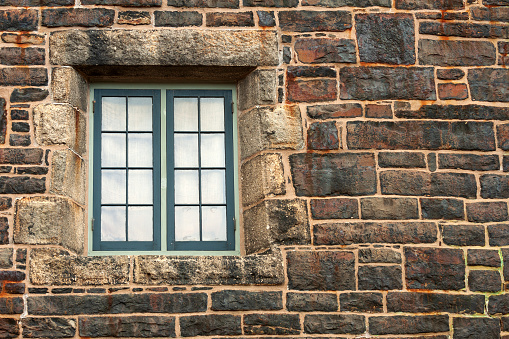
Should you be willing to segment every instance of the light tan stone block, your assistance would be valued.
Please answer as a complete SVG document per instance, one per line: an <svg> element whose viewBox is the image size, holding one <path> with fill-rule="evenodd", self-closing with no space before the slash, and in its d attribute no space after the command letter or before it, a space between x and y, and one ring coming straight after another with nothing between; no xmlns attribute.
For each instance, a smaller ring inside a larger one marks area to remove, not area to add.
<svg viewBox="0 0 509 339"><path fill-rule="evenodd" d="M80 204L84 205L86 197L86 188L87 170L85 161L83 160L73 152L69 150L59 150L52 153L50 193L67 196L73 199Z"/></svg>
<svg viewBox="0 0 509 339"><path fill-rule="evenodd" d="M277 154L262 154L250 160L242 165L241 170L242 196L242 201L243 205L247 206L267 197L277 195L283 195L286 193L284 172L281 155Z"/></svg>

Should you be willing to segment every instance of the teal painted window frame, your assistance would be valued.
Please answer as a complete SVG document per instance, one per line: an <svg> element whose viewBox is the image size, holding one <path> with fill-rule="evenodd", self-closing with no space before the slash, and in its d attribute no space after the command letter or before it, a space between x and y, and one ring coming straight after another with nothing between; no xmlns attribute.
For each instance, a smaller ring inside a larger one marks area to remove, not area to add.
<svg viewBox="0 0 509 339"><path fill-rule="evenodd" d="M94 163L98 162L97 155L98 151L91 152L90 160L89 195L89 214L88 251L90 255L134 254L195 255L240 255L238 226L239 214L238 187L238 166L236 96L236 86L225 84L173 84L169 85L153 84L134 84L98 83L90 85L91 101L91 106L97 101L95 95L96 90L138 91L149 90L160 93L160 125L160 138L161 146L159 150L161 155L160 170L160 178L155 180L161 180L160 190L156 189L160 186L154 183L154 191L160 191L160 204L166 208L161 208L157 218L163 226L158 229L154 229L154 239L158 238L156 245L151 248L135 246L131 248L115 248L101 247L96 245L99 241L100 231L94 216L97 210L96 204L97 196L96 191L98 174L94 172ZM172 150L171 135L168 123L171 119L169 98L176 93L180 96L184 95L209 94L225 96L225 107L231 128L226 129L232 133L226 137L232 141L226 143L231 163L227 171L227 176L232 180L227 180L227 217L229 222L227 234L227 241L219 246L203 246L205 242L198 242L192 246L186 246L172 241L171 221L174 216L170 207L172 187L173 182L171 173L173 169L170 165L168 150ZM97 117L95 113L90 115L90 150L99 149L94 144L97 126ZM154 131L157 124L154 118ZM100 105L96 104L95 112Z"/></svg>

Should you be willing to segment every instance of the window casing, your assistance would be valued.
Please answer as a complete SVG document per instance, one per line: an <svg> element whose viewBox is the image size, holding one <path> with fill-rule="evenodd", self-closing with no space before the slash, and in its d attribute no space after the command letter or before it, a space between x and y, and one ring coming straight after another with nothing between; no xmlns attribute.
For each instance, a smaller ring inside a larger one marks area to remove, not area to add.
<svg viewBox="0 0 509 339"><path fill-rule="evenodd" d="M235 193L237 184L236 153L236 120L234 108L235 90L233 86L220 86L223 88L198 89L194 87L180 88L176 86L147 86L143 89L127 86L99 85L92 88L94 107L92 141L93 157L91 185L91 224L89 250L95 254L117 252L187 254L231 254L239 252L236 228L238 205Z"/></svg>

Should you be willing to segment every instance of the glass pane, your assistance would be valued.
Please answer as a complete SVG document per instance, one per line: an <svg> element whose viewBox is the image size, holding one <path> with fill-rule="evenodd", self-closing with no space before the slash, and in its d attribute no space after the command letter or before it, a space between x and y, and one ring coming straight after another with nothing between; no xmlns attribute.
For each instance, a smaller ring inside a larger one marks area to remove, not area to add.
<svg viewBox="0 0 509 339"><path fill-rule="evenodd" d="M102 133L101 138L101 167L125 167L126 149L126 135L122 133Z"/></svg>
<svg viewBox="0 0 509 339"><path fill-rule="evenodd" d="M227 234L226 207L224 206L202 206L202 241L227 241Z"/></svg>
<svg viewBox="0 0 509 339"><path fill-rule="evenodd" d="M125 204L126 194L126 170L101 170L101 204Z"/></svg>
<svg viewBox="0 0 509 339"><path fill-rule="evenodd" d="M141 134L137 133L128 133L128 165L131 167L153 167L152 156L153 152L152 145L152 133L145 133Z"/></svg>
<svg viewBox="0 0 509 339"><path fill-rule="evenodd" d="M102 102L102 131L125 131L126 127L126 97L103 97Z"/></svg>
<svg viewBox="0 0 509 339"><path fill-rule="evenodd" d="M128 208L128 241L153 241L153 207L149 206L146 207L132 206Z"/></svg>
<svg viewBox="0 0 509 339"><path fill-rule="evenodd" d="M153 200L153 191L152 170L129 170L128 177L128 204L152 204Z"/></svg>
<svg viewBox="0 0 509 339"><path fill-rule="evenodd" d="M175 170L175 204L199 204L199 185L198 170Z"/></svg>
<svg viewBox="0 0 509 339"><path fill-rule="evenodd" d="M224 134L201 134L201 167L225 167L225 153Z"/></svg>
<svg viewBox="0 0 509 339"><path fill-rule="evenodd" d="M200 228L199 221L199 206L175 206L175 241L200 241L199 229Z"/></svg>
<svg viewBox="0 0 509 339"><path fill-rule="evenodd" d="M152 97L128 97L128 127L129 131L152 131Z"/></svg>
<svg viewBox="0 0 509 339"><path fill-rule="evenodd" d="M125 213L125 207L121 206L102 206L101 209L101 241L126 241L125 232L125 222L126 218Z"/></svg>
<svg viewBox="0 0 509 339"><path fill-rule="evenodd" d="M221 204L225 203L225 170L203 170L201 179L202 201L203 204Z"/></svg>
<svg viewBox="0 0 509 339"><path fill-rule="evenodd" d="M174 134L174 153L175 167L198 167L198 134Z"/></svg>
<svg viewBox="0 0 509 339"><path fill-rule="evenodd" d="M201 98L200 122L201 126L200 127L201 131L224 131L224 98Z"/></svg>
<svg viewBox="0 0 509 339"><path fill-rule="evenodd" d="M174 98L174 131L198 131L198 98Z"/></svg>

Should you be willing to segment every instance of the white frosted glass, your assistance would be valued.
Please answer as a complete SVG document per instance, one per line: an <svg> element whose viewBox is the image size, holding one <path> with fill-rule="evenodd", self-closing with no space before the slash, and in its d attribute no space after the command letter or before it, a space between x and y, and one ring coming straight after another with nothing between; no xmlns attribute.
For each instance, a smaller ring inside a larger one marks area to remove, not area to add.
<svg viewBox="0 0 509 339"><path fill-rule="evenodd" d="M199 183L198 170L175 170L175 204L199 204Z"/></svg>
<svg viewBox="0 0 509 339"><path fill-rule="evenodd" d="M153 154L152 143L152 133L129 133L128 138L128 163L129 167L153 167L152 154Z"/></svg>
<svg viewBox="0 0 509 339"><path fill-rule="evenodd" d="M128 204L152 204L153 200L153 191L152 170L129 170L128 175Z"/></svg>
<svg viewBox="0 0 509 339"><path fill-rule="evenodd" d="M125 167L126 149L126 135L121 133L102 133L101 138L101 167Z"/></svg>
<svg viewBox="0 0 509 339"><path fill-rule="evenodd" d="M102 206L101 209L101 241L126 241L125 232L125 224L126 222L125 207L119 206Z"/></svg>
<svg viewBox="0 0 509 339"><path fill-rule="evenodd" d="M103 97L102 102L102 131L125 131L126 127L126 97Z"/></svg>
<svg viewBox="0 0 509 339"><path fill-rule="evenodd" d="M174 163L175 167L198 167L198 134L174 134Z"/></svg>
<svg viewBox="0 0 509 339"><path fill-rule="evenodd" d="M101 204L125 204L126 194L126 170L106 170L102 169L101 172Z"/></svg>
<svg viewBox="0 0 509 339"><path fill-rule="evenodd" d="M201 131L224 131L224 98L201 98L200 121L200 127Z"/></svg>
<svg viewBox="0 0 509 339"><path fill-rule="evenodd" d="M198 98L174 98L174 131L198 131Z"/></svg>
<svg viewBox="0 0 509 339"><path fill-rule="evenodd" d="M200 239L199 206L175 206L175 241L199 241Z"/></svg>
<svg viewBox="0 0 509 339"><path fill-rule="evenodd" d="M128 241L153 241L153 217L152 206L132 206L128 208Z"/></svg>
<svg viewBox="0 0 509 339"><path fill-rule="evenodd" d="M201 175L201 182L202 204L221 204L225 203L225 170L202 170Z"/></svg>
<svg viewBox="0 0 509 339"><path fill-rule="evenodd" d="M152 131L152 97L128 97L128 127L129 131Z"/></svg>
<svg viewBox="0 0 509 339"><path fill-rule="evenodd" d="M227 241L227 236L226 232L227 228L226 213L226 206L202 206L202 241Z"/></svg>
<svg viewBox="0 0 509 339"><path fill-rule="evenodd" d="M225 167L225 153L224 134L201 134L201 167Z"/></svg>

